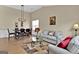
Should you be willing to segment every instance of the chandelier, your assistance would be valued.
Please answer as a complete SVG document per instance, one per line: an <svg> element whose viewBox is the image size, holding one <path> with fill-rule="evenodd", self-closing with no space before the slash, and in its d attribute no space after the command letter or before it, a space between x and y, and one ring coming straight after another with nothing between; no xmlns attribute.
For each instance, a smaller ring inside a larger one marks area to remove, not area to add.
<svg viewBox="0 0 79 59"><path fill-rule="evenodd" d="M21 25L19 26L23 27L23 23L25 22L24 15L24 5L21 5L21 17L17 19L19 20L18 21L22 22L21 23Z"/></svg>

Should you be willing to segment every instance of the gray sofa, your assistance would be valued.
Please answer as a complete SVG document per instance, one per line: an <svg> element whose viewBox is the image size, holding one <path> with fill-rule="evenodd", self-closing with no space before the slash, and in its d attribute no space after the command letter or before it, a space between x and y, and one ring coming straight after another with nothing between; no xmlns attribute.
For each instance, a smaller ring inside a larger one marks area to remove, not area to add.
<svg viewBox="0 0 79 59"><path fill-rule="evenodd" d="M79 54L79 36L75 36L70 42L67 47L67 49L64 49L51 44L48 45L48 48L49 54Z"/></svg>
<svg viewBox="0 0 79 59"><path fill-rule="evenodd" d="M44 40L48 42L54 44L58 44L61 40L62 42L64 35L63 37L63 33L59 31L55 31L54 35L52 36L47 33L50 32L46 30L42 32L41 35L41 36L43 39Z"/></svg>
<svg viewBox="0 0 79 59"><path fill-rule="evenodd" d="M64 36L63 37L63 33L59 31L55 31L54 35L49 35L48 32L49 34L49 30L45 30L43 31L38 33L38 36L36 32L32 32L32 36L36 36L40 37L44 40L48 42L56 45L57 44L62 41Z"/></svg>

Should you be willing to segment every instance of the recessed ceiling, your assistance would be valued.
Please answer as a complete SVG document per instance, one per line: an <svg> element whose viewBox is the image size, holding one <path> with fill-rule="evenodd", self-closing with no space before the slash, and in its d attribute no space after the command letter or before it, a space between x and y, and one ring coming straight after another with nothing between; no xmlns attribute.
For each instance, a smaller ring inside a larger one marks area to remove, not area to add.
<svg viewBox="0 0 79 59"><path fill-rule="evenodd" d="M42 5L24 5L24 11L27 12L33 12L43 7ZM19 5L7 5L7 7L9 7L21 10L21 6Z"/></svg>

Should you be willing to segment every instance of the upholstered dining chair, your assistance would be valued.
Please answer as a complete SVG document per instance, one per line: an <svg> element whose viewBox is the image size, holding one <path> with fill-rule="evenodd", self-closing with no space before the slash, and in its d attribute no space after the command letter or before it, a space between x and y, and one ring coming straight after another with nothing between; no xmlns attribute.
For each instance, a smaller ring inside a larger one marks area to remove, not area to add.
<svg viewBox="0 0 79 59"><path fill-rule="evenodd" d="M25 29L23 28L20 29L20 34L21 36L25 36L26 34Z"/></svg>
<svg viewBox="0 0 79 59"><path fill-rule="evenodd" d="M15 28L15 39L20 39L18 38L22 35L20 35L20 31L19 28Z"/></svg>
<svg viewBox="0 0 79 59"><path fill-rule="evenodd" d="M27 28L29 29L26 29L26 32L27 36L31 35L31 29Z"/></svg>

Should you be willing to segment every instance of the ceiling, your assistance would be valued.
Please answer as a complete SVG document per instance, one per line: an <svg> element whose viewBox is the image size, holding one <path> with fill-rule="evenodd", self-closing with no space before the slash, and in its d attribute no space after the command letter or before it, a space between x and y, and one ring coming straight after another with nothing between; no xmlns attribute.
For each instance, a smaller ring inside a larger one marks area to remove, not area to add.
<svg viewBox="0 0 79 59"><path fill-rule="evenodd" d="M27 12L33 12L43 7L42 5L24 5L24 11ZM16 9L21 10L21 6L19 5L7 5L7 7L15 8Z"/></svg>

